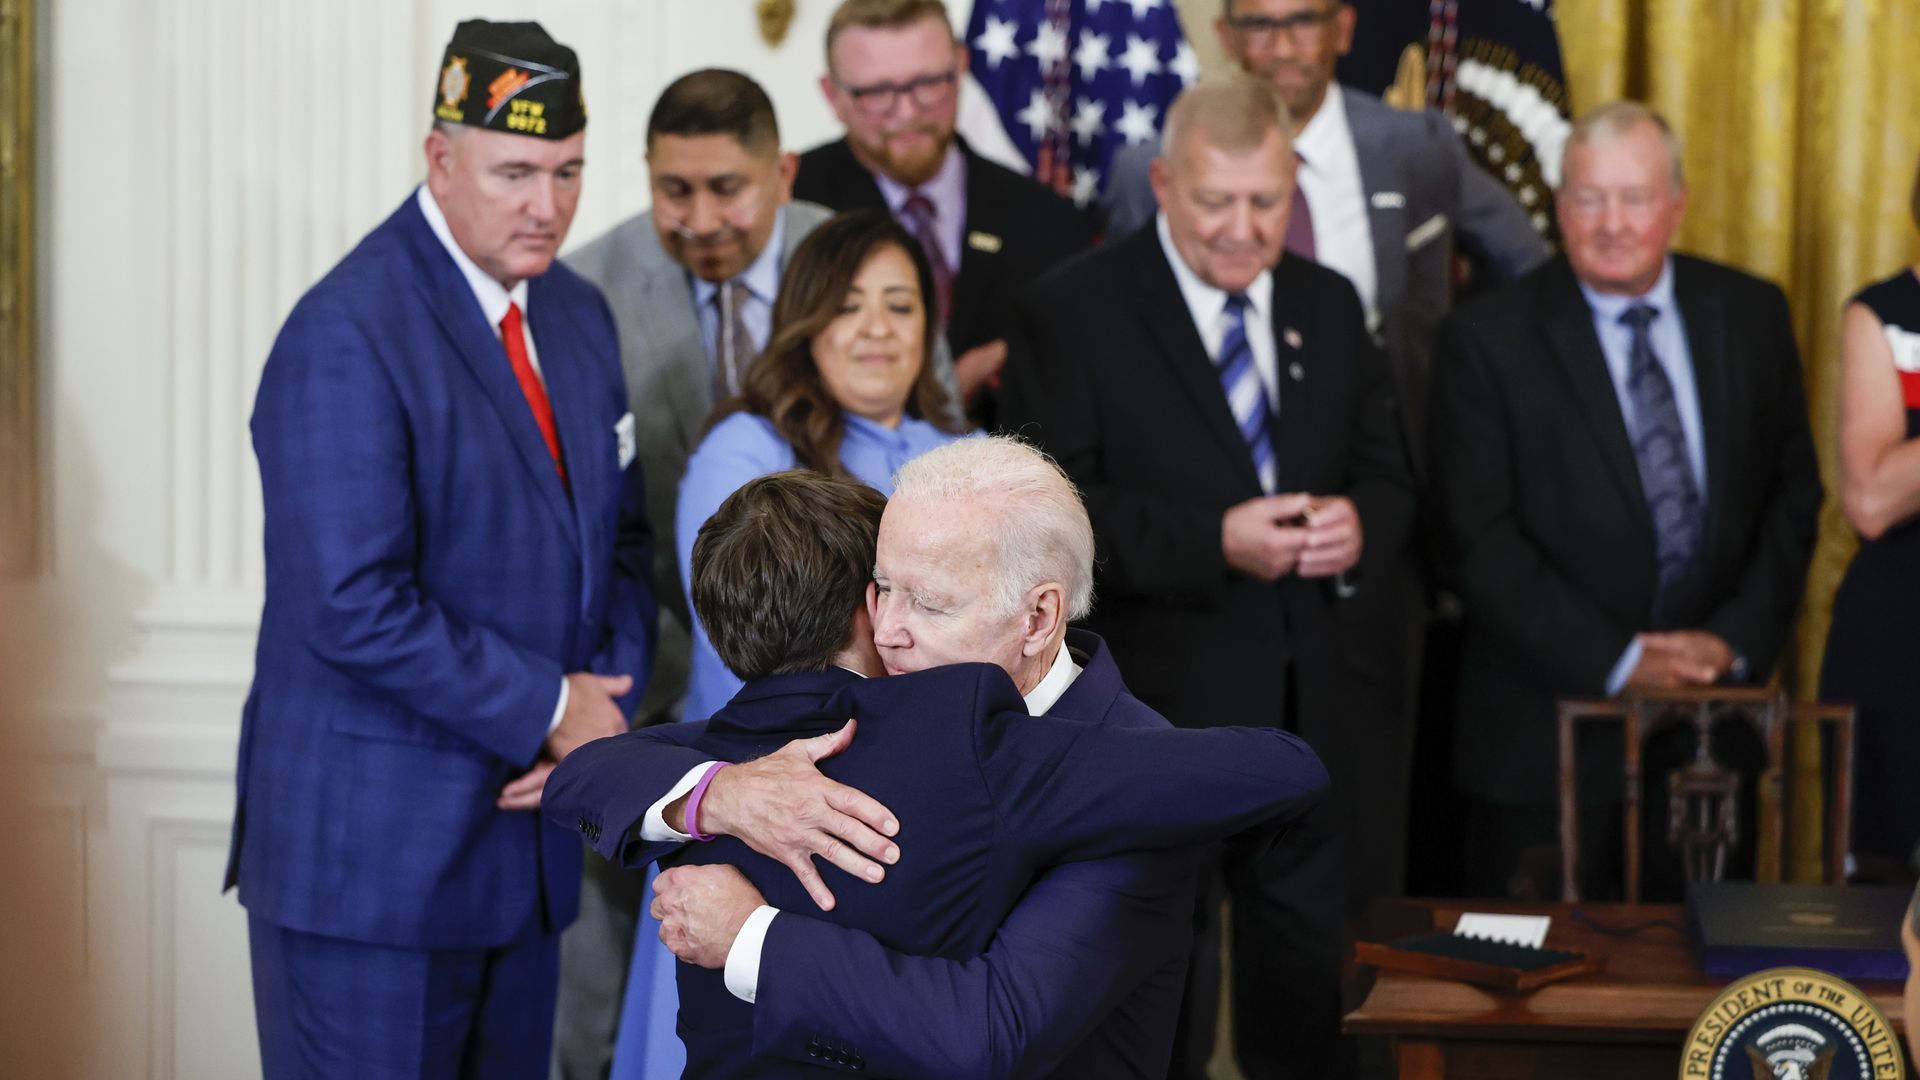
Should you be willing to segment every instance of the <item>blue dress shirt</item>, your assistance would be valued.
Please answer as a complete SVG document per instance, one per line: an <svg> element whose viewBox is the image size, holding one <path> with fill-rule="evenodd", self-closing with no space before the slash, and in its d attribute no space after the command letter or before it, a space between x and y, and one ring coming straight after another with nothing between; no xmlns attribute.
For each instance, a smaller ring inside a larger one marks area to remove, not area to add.
<svg viewBox="0 0 1920 1080"><path fill-rule="evenodd" d="M1647 293L1637 297L1599 293L1582 281L1579 286L1592 312L1595 329L1629 437L1635 429L1636 419L1628 384L1633 333L1620 319L1631 306L1647 305L1659 313L1649 326L1650 344L1671 385L1687 446L1689 462L1704 506L1708 499L1704 438L1697 383L1682 314L1674 297L1672 258L1668 258L1657 280ZM1637 638L1630 643L1609 674L1605 690L1609 695L1618 693L1640 661L1642 647Z"/></svg>
<svg viewBox="0 0 1920 1080"><path fill-rule="evenodd" d="M780 256L783 251L786 211L784 206L777 212L773 230L758 257L736 278L748 287L751 297L741 312L746 328L753 337L752 351L756 354L765 348L771 331L772 308L780 282ZM703 346L710 363L716 363L720 339L720 312L714 300L720 286L689 273Z"/></svg>
<svg viewBox="0 0 1920 1080"><path fill-rule="evenodd" d="M691 554L698 531L730 494L757 477L798 467L794 451L766 417L743 412L731 414L712 429L691 455L679 490L676 515L676 555L691 612ZM889 495L894 472L913 457L957 438L924 421L904 416L897 428L888 428L852 414L843 414L847 428L840 451L840 463L856 478ZM698 618L694 615L691 672L682 717L690 721L706 719L733 697L743 682L718 659Z"/></svg>

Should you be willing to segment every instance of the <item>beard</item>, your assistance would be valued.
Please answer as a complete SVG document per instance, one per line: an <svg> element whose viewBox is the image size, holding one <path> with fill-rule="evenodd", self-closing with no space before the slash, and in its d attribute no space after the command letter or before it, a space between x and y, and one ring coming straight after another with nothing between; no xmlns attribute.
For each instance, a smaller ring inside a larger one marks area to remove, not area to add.
<svg viewBox="0 0 1920 1080"><path fill-rule="evenodd" d="M930 125L918 124L882 138L876 142L854 144L859 156L866 159L870 167L905 186L916 187L932 179L943 163L955 137L951 129L943 130ZM912 146L896 147L893 142L904 134L914 134L926 137Z"/></svg>

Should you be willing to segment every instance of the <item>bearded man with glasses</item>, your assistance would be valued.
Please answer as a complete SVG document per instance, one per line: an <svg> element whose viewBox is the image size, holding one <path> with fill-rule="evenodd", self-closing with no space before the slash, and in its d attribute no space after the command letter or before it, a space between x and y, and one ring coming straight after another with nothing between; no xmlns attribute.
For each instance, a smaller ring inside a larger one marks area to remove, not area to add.
<svg viewBox="0 0 1920 1080"><path fill-rule="evenodd" d="M955 135L960 85L967 72L968 50L955 41L946 6L938 0L845 0L831 17L826 37L827 72L820 87L847 135L801 155L793 196L838 210L870 208L890 211L920 241L934 270L939 322L954 355L957 384L977 419L991 427L993 392L1006 359L1004 327L1014 297L1029 281L1092 242L1091 222L1072 203L1039 183L979 156Z"/></svg>

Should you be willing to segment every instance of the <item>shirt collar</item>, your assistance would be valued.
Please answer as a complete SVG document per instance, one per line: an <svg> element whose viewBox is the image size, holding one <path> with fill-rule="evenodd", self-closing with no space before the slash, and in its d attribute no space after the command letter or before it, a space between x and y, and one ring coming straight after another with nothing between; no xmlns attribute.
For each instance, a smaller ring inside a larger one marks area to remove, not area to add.
<svg viewBox="0 0 1920 1080"><path fill-rule="evenodd" d="M1031 715L1042 715L1052 709L1061 697L1083 670L1073 659L1070 651L1063 640L1058 647L1056 655L1045 676L1023 699Z"/></svg>
<svg viewBox="0 0 1920 1080"><path fill-rule="evenodd" d="M1157 212L1156 228L1163 251L1174 273L1182 295L1199 328L1212 325L1224 310L1229 296L1226 292L1201 280L1185 263L1173 242L1165 212ZM1267 319L1271 317L1272 277L1271 270L1263 270L1246 291L1253 319Z"/></svg>
<svg viewBox="0 0 1920 1080"><path fill-rule="evenodd" d="M510 304L517 304L525 318L528 307L528 283L524 278L509 290L479 267L456 242L442 211L426 185L418 187L418 205L430 228L460 270L477 301L489 325L497 329L507 313Z"/></svg>
<svg viewBox="0 0 1920 1080"><path fill-rule="evenodd" d="M755 298L770 306L774 300L779 286L780 266L780 253L784 250L785 206L777 210L774 225L764 248L750 265L735 279L744 283ZM693 281L695 299L698 305L704 306L711 303L720 285L694 275L689 270L688 275Z"/></svg>
<svg viewBox="0 0 1920 1080"><path fill-rule="evenodd" d="M1293 148L1302 160L1303 166L1324 169L1339 142L1352 142L1341 87L1333 82L1328 88L1322 103L1314 115L1293 140Z"/></svg>
<svg viewBox="0 0 1920 1080"><path fill-rule="evenodd" d="M944 218L952 208L964 201L964 159L957 138L950 146L939 168L931 178L916 188L911 188L880 173L872 174L882 193L890 212L897 216L912 193L917 190L931 200L936 215Z"/></svg>
<svg viewBox="0 0 1920 1080"><path fill-rule="evenodd" d="M1612 325L1630 308L1638 304L1645 304L1662 313L1674 310L1673 262L1670 254L1663 264L1660 275L1646 293L1636 297L1600 292L1592 288L1584 281L1578 281L1579 287L1599 323Z"/></svg>

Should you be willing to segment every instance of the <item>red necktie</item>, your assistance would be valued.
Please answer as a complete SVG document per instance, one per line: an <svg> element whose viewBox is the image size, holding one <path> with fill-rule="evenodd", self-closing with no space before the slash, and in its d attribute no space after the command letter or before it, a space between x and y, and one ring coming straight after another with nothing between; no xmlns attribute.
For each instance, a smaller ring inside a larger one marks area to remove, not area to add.
<svg viewBox="0 0 1920 1080"><path fill-rule="evenodd" d="M502 339L513 370L555 464L557 472L564 486L569 483L551 405L540 376L534 369L527 350L521 312L517 304L511 304L500 324Z"/></svg>

